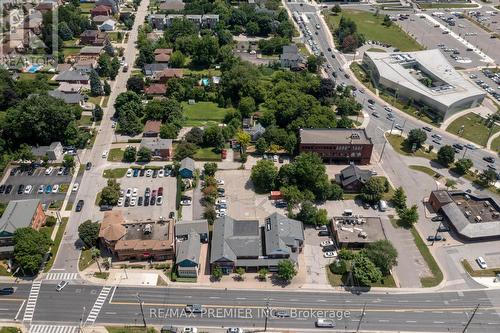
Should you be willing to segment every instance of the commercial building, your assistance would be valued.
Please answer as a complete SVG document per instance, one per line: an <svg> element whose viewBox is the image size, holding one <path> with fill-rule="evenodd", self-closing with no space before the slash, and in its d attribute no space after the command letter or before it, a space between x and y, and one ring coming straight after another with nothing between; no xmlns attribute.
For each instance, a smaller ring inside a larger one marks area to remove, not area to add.
<svg viewBox="0 0 500 333"><path fill-rule="evenodd" d="M14 234L17 229L30 227L38 231L46 222L46 217L44 213L39 199L30 199L28 200L13 200L9 202L0 220L0 258L8 258L13 254L14 248Z"/></svg>
<svg viewBox="0 0 500 333"><path fill-rule="evenodd" d="M500 203L497 198L482 196L478 196L461 191L452 191L438 190L431 192L429 199L429 203L435 211L441 214L445 217L445 222L455 231L459 238L469 241L483 241L487 240L500 239Z"/></svg>
<svg viewBox="0 0 500 333"><path fill-rule="evenodd" d="M162 160L169 160L172 156L172 139L163 139L156 137L144 137L141 141L140 148L146 148L151 150L153 159Z"/></svg>
<svg viewBox="0 0 500 333"><path fill-rule="evenodd" d="M174 258L174 247L173 226L174 222L171 220L163 220L155 221L151 220L139 221L126 221L123 216L121 211L111 211L105 213L100 226L99 237L101 244L107 248L117 260L165 260Z"/></svg>
<svg viewBox="0 0 500 333"><path fill-rule="evenodd" d="M209 235L208 226L208 221L205 219L199 219L201 220L183 221L178 221L175 226L175 233L176 239L180 240L184 240L188 239L189 234L193 232L197 233L200 237L200 241L204 243L208 242Z"/></svg>
<svg viewBox="0 0 500 333"><path fill-rule="evenodd" d="M302 222L288 218L278 213L274 213L265 219L262 226L258 220L237 220L227 216L215 220L211 244L210 261L211 267L219 266L225 274L229 274L237 267L243 267L248 271L256 271L261 268L266 268L272 271L276 271L280 260L288 259L298 265L298 257L302 249L304 241L304 235Z"/></svg>
<svg viewBox="0 0 500 333"><path fill-rule="evenodd" d="M385 240L386 236L383 224L379 217L345 216L333 218L331 221L331 228L334 241L335 240L339 247L356 248L364 248L369 244L379 240Z"/></svg>
<svg viewBox="0 0 500 333"><path fill-rule="evenodd" d="M374 82L395 95L418 103L427 106L436 117L444 120L456 113L465 109L479 106L485 97L485 93L470 82L457 72L438 49L413 52L396 52L392 53L378 52L364 52L363 63Z"/></svg>
<svg viewBox="0 0 500 333"><path fill-rule="evenodd" d="M177 243L176 252L176 257L177 275L180 277L197 277L199 271L200 265L200 255L201 247L200 238L199 234L193 231L188 234L187 239Z"/></svg>
<svg viewBox="0 0 500 333"><path fill-rule="evenodd" d="M182 178L193 178L194 176L195 166L195 162L192 158L188 157L187 157L183 159L182 158L181 163L179 169L179 174L180 174Z"/></svg>
<svg viewBox="0 0 500 333"><path fill-rule="evenodd" d="M373 148L373 144L371 139L366 133L365 129L300 129L300 142L299 149L300 153L307 152L313 152L319 154L325 162L332 163L346 163L369 164Z"/></svg>
<svg viewBox="0 0 500 333"><path fill-rule="evenodd" d="M54 161L59 160L62 158L63 154L63 147L61 143L62 142L53 142L48 146L44 146L32 147L32 152L35 157L40 158L47 156L50 161Z"/></svg>

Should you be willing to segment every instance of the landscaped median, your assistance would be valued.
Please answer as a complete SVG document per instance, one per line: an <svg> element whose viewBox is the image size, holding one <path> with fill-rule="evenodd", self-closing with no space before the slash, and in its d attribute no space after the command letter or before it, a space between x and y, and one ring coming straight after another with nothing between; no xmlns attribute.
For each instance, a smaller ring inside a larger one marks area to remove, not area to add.
<svg viewBox="0 0 500 333"><path fill-rule="evenodd" d="M430 270L431 270L432 276L428 277L421 277L420 280L422 287L433 287L438 285L443 279L443 274L439 266L435 260L428 247L422 239L414 226L410 230L413 237L415 243L426 263Z"/></svg>

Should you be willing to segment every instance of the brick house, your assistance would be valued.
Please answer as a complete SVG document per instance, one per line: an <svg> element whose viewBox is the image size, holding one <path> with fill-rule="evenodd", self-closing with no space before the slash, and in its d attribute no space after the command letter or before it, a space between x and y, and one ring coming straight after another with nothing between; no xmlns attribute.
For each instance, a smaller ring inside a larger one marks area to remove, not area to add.
<svg viewBox="0 0 500 333"><path fill-rule="evenodd" d="M173 154L172 151L172 139L161 139L157 137L146 137L141 140L140 148L146 148L152 151L153 159L166 160L170 160Z"/></svg>
<svg viewBox="0 0 500 333"><path fill-rule="evenodd" d="M102 5L98 5L90 10L91 17L93 18L96 16L108 16L112 15L112 10L110 6Z"/></svg>
<svg viewBox="0 0 500 333"><path fill-rule="evenodd" d="M80 36L80 45L102 46L109 44L109 39L107 33L102 31L96 30L85 30Z"/></svg>

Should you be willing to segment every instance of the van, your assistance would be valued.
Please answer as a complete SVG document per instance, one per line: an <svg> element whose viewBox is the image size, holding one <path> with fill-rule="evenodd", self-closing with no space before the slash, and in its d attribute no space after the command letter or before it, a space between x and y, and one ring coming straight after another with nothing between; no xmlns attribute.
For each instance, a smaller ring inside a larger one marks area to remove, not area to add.
<svg viewBox="0 0 500 333"><path fill-rule="evenodd" d="M387 202L385 200L381 200L380 199L379 206L380 211L384 212L386 211L388 206L387 207Z"/></svg>
<svg viewBox="0 0 500 333"><path fill-rule="evenodd" d="M321 328L331 328L335 327L335 323L333 320L329 319L322 318L318 318L315 323L316 327Z"/></svg>
<svg viewBox="0 0 500 333"><path fill-rule="evenodd" d="M343 212L342 216L352 216L353 214L352 210L351 209L347 209Z"/></svg>

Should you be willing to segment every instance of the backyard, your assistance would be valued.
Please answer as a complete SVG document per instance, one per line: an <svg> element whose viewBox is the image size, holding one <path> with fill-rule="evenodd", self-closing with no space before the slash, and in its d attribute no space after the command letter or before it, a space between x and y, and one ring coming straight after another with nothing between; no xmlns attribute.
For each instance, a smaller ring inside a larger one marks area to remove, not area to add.
<svg viewBox="0 0 500 333"><path fill-rule="evenodd" d="M183 101L182 106L184 110L184 114L186 119L184 126L201 126L206 125L210 123L219 123L223 120L225 115L230 109L226 108L221 108L217 106L217 104L210 102L197 102L194 104L189 104Z"/></svg>
<svg viewBox="0 0 500 333"><path fill-rule="evenodd" d="M218 153L214 152L214 148L210 147L206 148L200 148L198 149L193 157L193 159L197 160L206 161L220 161L222 156Z"/></svg>
<svg viewBox="0 0 500 333"><path fill-rule="evenodd" d="M424 48L412 38L405 33L400 27L393 23L390 27L383 26L384 15L381 14L376 16L371 12L348 9L343 9L339 15L333 15L327 12L324 12L325 19L332 32L337 28L341 17L343 16L351 19L356 23L359 32L363 34L367 40L379 41L390 45L403 51L412 51L421 50Z"/></svg>
<svg viewBox="0 0 500 333"><path fill-rule="evenodd" d="M485 123L485 119L478 115L473 113L469 113L456 119L445 130L453 134L456 134L464 138L482 146L485 146L488 140L489 136L494 134L500 130L500 127L496 125L492 128L488 128Z"/></svg>

